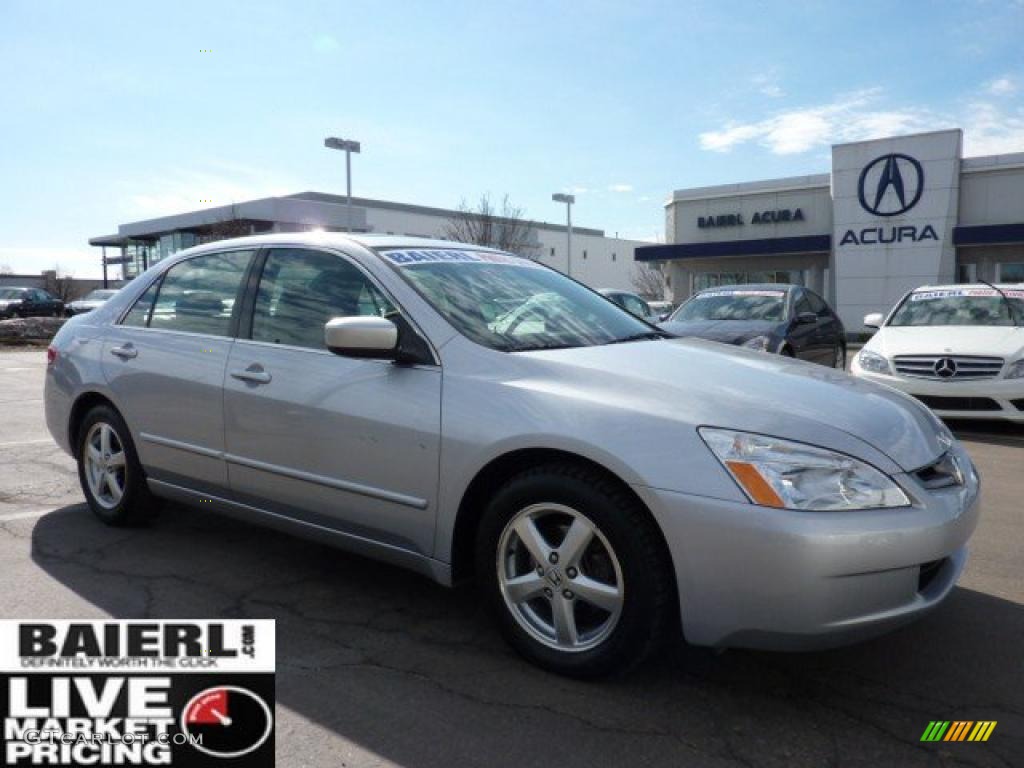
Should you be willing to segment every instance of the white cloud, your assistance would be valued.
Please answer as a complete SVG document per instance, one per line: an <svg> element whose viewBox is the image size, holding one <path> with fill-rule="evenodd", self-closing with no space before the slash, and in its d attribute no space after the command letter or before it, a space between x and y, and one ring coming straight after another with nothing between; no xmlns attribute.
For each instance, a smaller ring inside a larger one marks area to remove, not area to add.
<svg viewBox="0 0 1024 768"><path fill-rule="evenodd" d="M781 98L785 93L778 81L779 80L775 72L757 74L751 80L753 84L761 94L771 98Z"/></svg>
<svg viewBox="0 0 1024 768"><path fill-rule="evenodd" d="M1015 81L1008 76L1004 76L991 81L987 86L987 90L990 94L998 96L1010 94L1017 90L1017 85Z"/></svg>
<svg viewBox="0 0 1024 768"><path fill-rule="evenodd" d="M121 184L127 188L140 188L144 191L129 191L119 218L128 220L152 218L225 205L270 196L282 195L301 191L296 184L262 170L218 163L210 170L187 170L155 171L139 184Z"/></svg>
<svg viewBox="0 0 1024 768"><path fill-rule="evenodd" d="M975 102L968 106L967 118L964 122L964 152L966 156L1013 153L1024 151L1024 108L1006 110L987 102Z"/></svg>
<svg viewBox="0 0 1024 768"><path fill-rule="evenodd" d="M940 122L936 115L925 109L912 107L895 110L884 110L873 107L881 94L881 89L872 88L841 95L829 103L784 111L763 120L751 122L731 121L719 129L700 133L699 138L701 149L726 153L738 145L755 142L778 155L801 153L833 143L855 141L928 129L937 127Z"/></svg>
<svg viewBox="0 0 1024 768"><path fill-rule="evenodd" d="M608 186L608 190L612 192L621 193L627 193L633 191L633 185L624 183L616 183Z"/></svg>
<svg viewBox="0 0 1024 768"><path fill-rule="evenodd" d="M39 275L41 272L59 267L62 272L78 277L98 277L102 275L101 258L101 249L86 246L78 248L27 246L25 247L0 247L0 268L5 270L9 268L16 274ZM113 268L110 276L119 275L118 268ZM107 255L116 255L109 250Z"/></svg>
<svg viewBox="0 0 1024 768"><path fill-rule="evenodd" d="M313 47L316 52L323 54L332 53L340 49L340 45L336 38L328 34L321 34L316 37L313 42Z"/></svg>

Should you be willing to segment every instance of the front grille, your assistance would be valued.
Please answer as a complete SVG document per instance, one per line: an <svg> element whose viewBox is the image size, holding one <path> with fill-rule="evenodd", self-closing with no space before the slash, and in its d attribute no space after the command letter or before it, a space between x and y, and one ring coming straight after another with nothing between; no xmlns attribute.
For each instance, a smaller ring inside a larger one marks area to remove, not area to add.
<svg viewBox="0 0 1024 768"><path fill-rule="evenodd" d="M955 397L920 395L914 395L917 399L932 409L946 411L977 411L981 412L1002 410L999 404L991 398L979 397Z"/></svg>
<svg viewBox="0 0 1024 768"><path fill-rule="evenodd" d="M918 592L924 592L938 574L947 559L941 559L923 564L920 567L918 583Z"/></svg>
<svg viewBox="0 0 1024 768"><path fill-rule="evenodd" d="M904 376L937 380L974 380L996 378L1004 365L1004 358L960 355L904 355L894 357L894 364L897 373Z"/></svg>
<svg viewBox="0 0 1024 768"><path fill-rule="evenodd" d="M1017 410L1024 411L1024 398L1016 399L1011 401L1011 402Z"/></svg>

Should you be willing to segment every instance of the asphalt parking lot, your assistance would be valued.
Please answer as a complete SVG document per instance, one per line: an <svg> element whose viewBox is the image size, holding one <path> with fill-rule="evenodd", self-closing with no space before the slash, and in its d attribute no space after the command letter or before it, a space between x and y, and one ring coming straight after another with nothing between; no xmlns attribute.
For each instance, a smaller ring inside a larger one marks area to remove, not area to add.
<svg viewBox="0 0 1024 768"><path fill-rule="evenodd" d="M550 676L521 661L507 649L477 605L471 589L449 591L403 571L199 510L172 506L147 528L119 530L99 525L84 505L72 460L56 448L46 432L41 411L45 352L0 350L0 618L155 618L246 617L277 619L277 759L280 766L563 766L630 765L853 766L1022 765L1024 758L1024 429L979 423L953 425L970 450L984 478L983 510L966 573L947 603L923 620L889 636L850 648L800 655L730 651L721 655L678 645L622 679L586 684ZM987 743L920 743L921 734L931 720L998 720Z"/></svg>

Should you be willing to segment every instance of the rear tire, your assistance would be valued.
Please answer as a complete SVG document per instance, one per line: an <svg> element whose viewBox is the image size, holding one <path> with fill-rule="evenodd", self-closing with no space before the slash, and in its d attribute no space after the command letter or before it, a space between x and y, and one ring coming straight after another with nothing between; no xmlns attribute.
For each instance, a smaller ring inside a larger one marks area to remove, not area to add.
<svg viewBox="0 0 1024 768"><path fill-rule="evenodd" d="M159 502L150 492L129 431L120 414L110 406L101 405L89 410L78 430L78 443L76 453L80 483L87 502L95 515L106 524L114 526L136 525L151 519L158 510Z"/></svg>
<svg viewBox="0 0 1024 768"><path fill-rule="evenodd" d="M528 470L506 482L494 495L483 514L476 541L476 567L481 590L507 642L526 659L551 672L578 678L593 678L624 671L641 661L666 639L676 613L675 587L668 553L658 528L642 505L618 483L599 471L567 462L551 464Z"/></svg>

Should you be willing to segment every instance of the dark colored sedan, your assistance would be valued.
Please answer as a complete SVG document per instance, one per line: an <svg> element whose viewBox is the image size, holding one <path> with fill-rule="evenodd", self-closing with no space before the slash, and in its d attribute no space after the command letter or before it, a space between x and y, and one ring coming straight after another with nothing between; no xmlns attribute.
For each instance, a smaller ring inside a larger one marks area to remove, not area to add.
<svg viewBox="0 0 1024 768"><path fill-rule="evenodd" d="M798 358L842 369L846 362L845 331L841 322L824 299L808 289L796 285L760 284L713 288L701 291L684 303L659 327L678 337L697 337Z"/></svg>
<svg viewBox="0 0 1024 768"><path fill-rule="evenodd" d="M22 287L0 287L0 319L7 319L15 317L48 316L58 317L64 314L64 303L41 289Z"/></svg>

